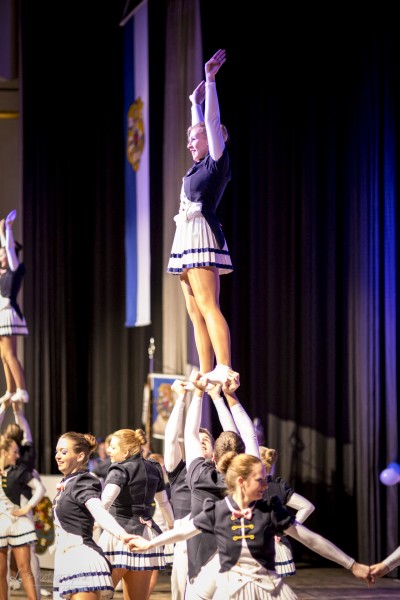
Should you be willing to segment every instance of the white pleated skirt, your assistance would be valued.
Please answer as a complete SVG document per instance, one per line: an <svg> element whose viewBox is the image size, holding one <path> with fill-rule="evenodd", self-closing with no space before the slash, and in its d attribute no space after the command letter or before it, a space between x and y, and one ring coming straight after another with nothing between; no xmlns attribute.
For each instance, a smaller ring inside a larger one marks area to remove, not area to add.
<svg viewBox="0 0 400 600"><path fill-rule="evenodd" d="M24 317L21 319L18 314L12 306L8 306L0 310L0 336L11 336L18 335L27 336L29 333L26 321Z"/></svg>
<svg viewBox="0 0 400 600"><path fill-rule="evenodd" d="M291 548L287 544L281 541L275 541L275 569L278 575L282 577L294 576L296 573L296 569Z"/></svg>
<svg viewBox="0 0 400 600"><path fill-rule="evenodd" d="M150 550L139 552L131 552L127 546L113 535L104 530L99 539L98 544L103 550L104 554L111 564L113 568L118 568L130 570L162 570L166 568L166 562L164 545ZM144 539L152 540L160 534L157 531L149 527L145 527L143 534Z"/></svg>
<svg viewBox="0 0 400 600"><path fill-rule="evenodd" d="M203 215L201 211L201 203L190 202L182 193L179 213L174 218L176 225L176 229L168 264L167 272L174 275L180 275L185 269L204 267L217 267L220 275L231 273L233 269L231 258L226 242L225 243L223 249L219 249L215 236Z"/></svg>
<svg viewBox="0 0 400 600"><path fill-rule="evenodd" d="M0 513L0 548L10 547L14 548L25 545L36 544L37 536L31 519L25 516L17 517L4 513Z"/></svg>
<svg viewBox="0 0 400 600"><path fill-rule="evenodd" d="M229 571L222 573L218 573L217 580L217 590L212 600L297 600L297 596L283 578L277 575L275 571L267 570L254 560L247 561L245 557Z"/></svg>
<svg viewBox="0 0 400 600"><path fill-rule="evenodd" d="M110 566L102 555L94 549L84 545L69 547L65 552L56 552L54 566L53 600L68 599L74 594L81 592L100 592L101 599L109 599L114 597L114 588L112 580Z"/></svg>

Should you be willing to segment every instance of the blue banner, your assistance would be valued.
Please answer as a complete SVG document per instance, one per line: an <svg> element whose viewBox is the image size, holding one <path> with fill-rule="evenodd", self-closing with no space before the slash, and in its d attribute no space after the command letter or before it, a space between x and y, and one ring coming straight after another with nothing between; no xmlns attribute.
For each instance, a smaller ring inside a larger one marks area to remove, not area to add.
<svg viewBox="0 0 400 600"><path fill-rule="evenodd" d="M147 0L138 6L124 26L124 126L126 151L125 158L125 225L126 291L126 327L144 326L151 323L150 306L150 206L149 161L149 121L148 46L148 11Z"/></svg>

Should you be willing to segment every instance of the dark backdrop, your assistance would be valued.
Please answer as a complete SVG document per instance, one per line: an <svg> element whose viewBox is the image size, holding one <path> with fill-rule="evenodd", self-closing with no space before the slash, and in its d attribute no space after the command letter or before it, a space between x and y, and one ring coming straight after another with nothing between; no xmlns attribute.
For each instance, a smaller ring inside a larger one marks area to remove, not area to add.
<svg viewBox="0 0 400 600"><path fill-rule="evenodd" d="M232 331L232 364L241 374L240 397L252 416L261 417L268 444L279 448L279 472L318 507L307 523L362 560L373 562L395 548L399 534L397 486L387 489L379 483L379 471L397 457L398 408L396 383L398 371L397 278L398 243L397 184L400 50L394 15L380 2L361 14L343 13L338 4L325 5L321 14L304 5L295 11L266 4L261 17L260 3L246 3L246 10L234 11L230 2L201 0L204 59L220 47L227 48L228 60L217 82L223 119L230 132L233 173L220 213L236 269L222 284L221 302ZM53 456L57 435L72 428L102 436L122 426L141 427L142 393L148 369L147 346L152 335L161 350L162 326L162 154L165 16L171 2L150 2L152 326L125 329L122 73L122 2L65 2L52 15L44 4L28 0L21 3L21 78L23 129L24 258L27 268L23 304L31 332L25 343L25 367L31 400L26 410L38 449L40 472L56 473ZM161 353L155 351L155 371L162 371Z"/></svg>

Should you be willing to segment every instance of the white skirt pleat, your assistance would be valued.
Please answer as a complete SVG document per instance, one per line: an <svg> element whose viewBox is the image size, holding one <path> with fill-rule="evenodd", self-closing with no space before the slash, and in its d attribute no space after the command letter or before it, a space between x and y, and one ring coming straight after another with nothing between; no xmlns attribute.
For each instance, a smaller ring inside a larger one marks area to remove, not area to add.
<svg viewBox="0 0 400 600"><path fill-rule="evenodd" d="M164 550L164 546L141 552L131 552L127 546L113 535L104 530L99 539L98 544L103 550L104 554L114 568L118 568L130 570L163 570L166 566L166 560ZM152 540L160 534L151 528L145 527L143 534L144 539Z"/></svg>
<svg viewBox="0 0 400 600"><path fill-rule="evenodd" d="M280 542L275 541L275 569L278 575L282 577L293 576L296 574L296 569L291 548L287 544Z"/></svg>
<svg viewBox="0 0 400 600"><path fill-rule="evenodd" d="M85 545L71 547L64 552L56 552L55 557L53 599L69 598L74 594L81 592L100 592L101 599L108 599L113 597L114 593L114 588L112 580L110 566L102 555L95 550Z"/></svg>
<svg viewBox="0 0 400 600"><path fill-rule="evenodd" d="M268 575L262 575L258 574L257 578L232 571L225 573L219 573L217 580L217 590L213 596L213 600L297 600L297 596L288 584L278 575L274 571L270 571Z"/></svg>
<svg viewBox="0 0 400 600"><path fill-rule="evenodd" d="M0 336L11 336L18 335L27 336L29 333L26 321L24 317L21 319L13 307L9 306L0 310Z"/></svg>
<svg viewBox="0 0 400 600"><path fill-rule="evenodd" d="M190 210L187 209L188 200L182 202L179 214L174 219L176 222L176 229L168 264L167 272L174 275L179 275L186 269L198 267L217 267L220 275L232 272L233 268L229 251L226 242L223 248L219 249L215 236L212 231L206 220L201 212L201 204L197 203L190 203Z"/></svg>
<svg viewBox="0 0 400 600"><path fill-rule="evenodd" d="M31 520L27 516L14 517L3 512L0 516L0 548L11 547L17 547L30 544L36 544L37 540L36 532Z"/></svg>

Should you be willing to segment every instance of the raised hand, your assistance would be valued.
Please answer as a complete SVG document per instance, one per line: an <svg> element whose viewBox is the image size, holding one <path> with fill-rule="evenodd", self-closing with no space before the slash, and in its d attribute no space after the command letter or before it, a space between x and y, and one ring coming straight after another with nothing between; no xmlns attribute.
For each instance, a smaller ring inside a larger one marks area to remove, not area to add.
<svg viewBox="0 0 400 600"><path fill-rule="evenodd" d="M175 392L178 396L186 393L185 384L186 386L187 382L178 379L176 380L175 380L171 386L171 390Z"/></svg>
<svg viewBox="0 0 400 600"><path fill-rule="evenodd" d="M194 104L201 104L204 102L205 98L205 82L203 79L198 85L189 97L190 101Z"/></svg>
<svg viewBox="0 0 400 600"><path fill-rule="evenodd" d="M226 59L226 52L224 49L220 49L206 62L205 66L206 82L215 82L215 76L219 70L221 66L225 63Z"/></svg>
<svg viewBox="0 0 400 600"><path fill-rule="evenodd" d="M15 220L17 215L17 213L16 209L13 209L7 216L5 220L5 221L6 226L11 226Z"/></svg>

